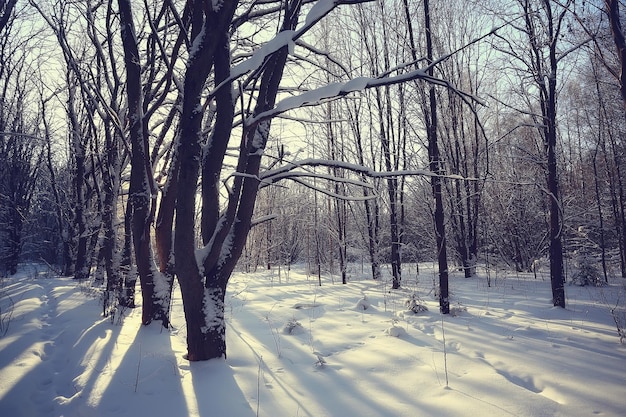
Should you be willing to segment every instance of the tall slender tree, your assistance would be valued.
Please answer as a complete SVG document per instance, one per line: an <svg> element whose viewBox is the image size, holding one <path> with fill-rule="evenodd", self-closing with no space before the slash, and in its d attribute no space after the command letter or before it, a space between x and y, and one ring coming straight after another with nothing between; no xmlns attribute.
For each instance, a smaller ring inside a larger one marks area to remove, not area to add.
<svg viewBox="0 0 626 417"><path fill-rule="evenodd" d="M450 309L449 294L447 248L445 225L445 217L443 199L442 181L443 169L438 141L437 97L434 86L428 86L428 105L424 107L424 112L427 132L429 164L431 172L435 175L431 176L431 185L435 206L433 215L437 248L437 253L439 281L439 302L441 314L449 314ZM424 0L423 5L424 11L427 60L429 75L433 76L434 72L433 61L433 44L430 5L429 0Z"/></svg>
<svg viewBox="0 0 626 417"><path fill-rule="evenodd" d="M151 228L156 208L156 189L148 142L147 118L144 112L144 90L141 76L142 68L130 0L118 0L120 16L121 34L126 72L126 85L130 140L131 146L131 167L129 197L131 208L132 234L136 264L142 289L143 306L142 311L142 324L148 324L153 320L160 320L164 327L169 327L169 307L170 287L165 278L157 269L151 242Z"/></svg>

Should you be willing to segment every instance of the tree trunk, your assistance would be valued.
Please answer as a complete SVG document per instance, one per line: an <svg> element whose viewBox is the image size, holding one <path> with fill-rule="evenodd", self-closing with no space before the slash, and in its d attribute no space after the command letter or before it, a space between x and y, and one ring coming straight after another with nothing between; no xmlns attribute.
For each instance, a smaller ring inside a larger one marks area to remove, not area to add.
<svg viewBox="0 0 626 417"><path fill-rule="evenodd" d="M151 245L151 226L154 216L156 194L148 146L147 131L147 122L143 112L143 97L141 77L141 66L130 4L129 0L118 0L120 15L121 33L127 78L127 85L128 109L130 124L131 160L131 173L129 195L129 201L132 211L132 233L135 256L142 290L142 322L145 326L155 320L160 320L164 327L169 327L169 295L166 290L163 276L157 271Z"/></svg>
<svg viewBox="0 0 626 417"><path fill-rule="evenodd" d="M192 17L191 38L197 47L188 59L185 77L179 143L176 155L180 160L177 182L177 195L174 242L175 268L181 291L187 325L187 360L198 361L226 357L223 319L223 299L227 282L221 282L221 276L211 268L202 268L205 262L197 262L195 254L195 214L197 187L200 170L203 113L201 102L201 93L211 69L215 64L216 82L225 79L230 67L230 54L226 29L234 12L237 1L225 1L219 11L201 3L195 3L191 12ZM217 186L223 158L230 135L232 120L227 120L233 105L230 83L221 89L217 98L218 112L213 134L211 150L215 157L204 156L203 179L202 235L208 251L219 248L218 256L225 237L220 239L215 238L209 243L219 220L220 210ZM213 169L218 175L210 175ZM215 137L219 133L224 137Z"/></svg>
<svg viewBox="0 0 626 417"><path fill-rule="evenodd" d="M74 279L81 280L87 279L89 275L88 267L87 240L88 241L85 211L84 185L86 172L85 163L85 145L81 136L81 130L78 118L75 112L75 87L71 84L73 81L68 72L67 81L69 86L68 93L68 117L70 121L71 130L71 148L75 166L73 174L74 210L74 222L76 229L76 251Z"/></svg>
<svg viewBox="0 0 626 417"><path fill-rule="evenodd" d="M133 258L132 253L133 249L132 230L132 207L129 201L127 202L125 211L124 222L124 242L121 254L120 265L121 274L123 279L123 288L118 301L123 307L130 308L135 308L135 293L137 277L137 273L136 268L133 262Z"/></svg>
<svg viewBox="0 0 626 417"><path fill-rule="evenodd" d="M11 22L10 22L17 0L2 0L0 3L0 32L2 32L5 27L9 26Z"/></svg>
<svg viewBox="0 0 626 417"><path fill-rule="evenodd" d="M103 254L107 279L103 306L104 314L108 315L109 311L114 303L120 299L119 295L122 290L122 284L119 258L118 254L117 231L117 205L120 181L119 177L120 169L117 142L117 137L109 130L106 131L106 162L104 165L109 169L102 169L102 173L104 193L104 198L102 214L102 223L104 230L104 238L102 250Z"/></svg>
<svg viewBox="0 0 626 417"><path fill-rule="evenodd" d="M623 102L624 107L626 110L626 39L622 30L620 13L618 0L605 0L609 21L620 64L618 77L620 92ZM623 278L626 278L626 221L624 189L622 182L620 171L620 158L614 148L614 157L616 161L616 168L618 172L619 194L620 204L617 213L616 220L620 245L620 256L621 274Z"/></svg>
<svg viewBox="0 0 626 417"><path fill-rule="evenodd" d="M442 181L441 175L443 174L441 165L437 134L437 106L435 89L431 86L429 89L429 107L426 113L426 121L428 141L428 150L430 171L434 174L431 178L431 187L433 196L435 203L434 218L439 274L439 298L440 310L442 314L449 314L449 295L447 253L445 226L445 217L443 204ZM424 8L428 64L432 63L433 57L433 52L429 5L429 0L424 0L423 4ZM432 77L433 74L432 66L428 71Z"/></svg>
<svg viewBox="0 0 626 417"><path fill-rule="evenodd" d="M541 107L544 112L544 130L547 159L547 184L550 201L550 231L549 235L550 241L549 249L551 282L554 306L565 307L565 297L564 284L565 280L563 263L561 208L559 190L556 148L557 141L556 120L556 97L557 69L556 46L558 33L555 33L553 26L553 18L549 0L544 0L547 14L549 35L551 40L549 58L548 90ZM544 74L539 74L539 77L544 77Z"/></svg>
<svg viewBox="0 0 626 417"><path fill-rule="evenodd" d="M205 247L199 260L195 256L194 225L195 199L200 167L202 107L200 103L202 89L213 65L217 82L227 79L230 68L230 56L227 27L234 13L237 1L225 2L217 12L209 5L194 4L191 37L197 47L189 58L185 80L179 151L181 162L178 180L178 190L174 247L176 259L176 271L181 289L187 322L188 359L194 361L225 357L226 351L224 316L224 296L229 277L242 253L250 227L259 184L258 176L263 152L269 135L270 121L261 121L246 127L241 143L237 171L225 210L221 211L215 193L221 165L230 137L234 105L229 82L216 93L218 111L216 123L210 139L211 145L202 158L203 187L202 192L202 237ZM253 117L273 107L288 53L286 46L267 58L262 72ZM285 5L283 30L294 30L300 10L300 3Z"/></svg>

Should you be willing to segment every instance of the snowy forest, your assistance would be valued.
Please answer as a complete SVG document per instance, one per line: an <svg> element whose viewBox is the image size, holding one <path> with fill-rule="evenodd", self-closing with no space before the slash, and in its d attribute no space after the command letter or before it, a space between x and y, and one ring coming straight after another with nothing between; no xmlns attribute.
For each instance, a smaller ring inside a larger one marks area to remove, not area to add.
<svg viewBox="0 0 626 417"><path fill-rule="evenodd" d="M185 329L185 359L194 362L226 357L229 282L235 274L285 277L299 269L320 289L333 282L349 285L359 275L374 283L388 281L388 291L405 289L428 264L428 283L442 317L460 312L452 298L457 283L478 279L492 287L491 274L503 270L547 283L550 296L545 307L567 310L571 292L585 286L623 291L626 268L626 45L620 12L626 5L622 0L414 0L71 0L0 0L0 280L6 283L27 263L38 264L94 293L93 311L83 312L117 324L131 311L139 313L141 325L174 331L172 300L179 297ZM618 343L626 338L625 300L618 298L611 311ZM0 312L0 336L8 334L15 303L4 300ZM424 305L414 296L414 311Z"/></svg>
<svg viewBox="0 0 626 417"><path fill-rule="evenodd" d="M323 270L337 271L345 284L348 262L366 262L376 280L384 263L391 264L394 289L401 285L403 263L438 260L441 312L449 310L447 269L461 267L470 278L478 262L504 264L519 271L530 271L544 260L549 263L554 305L565 306L566 263L599 269L593 280L606 281L609 274L626 276L623 145L624 98L620 98L623 42L618 3L528 1L439 4L404 2L143 2L25 2L3 1L2 10L1 206L2 237L1 270L12 275L21 259L41 260L80 281L93 277L105 287L103 314L134 305L136 280L140 281L144 325L158 319L167 328L169 299L175 276L181 284L188 319L199 332L189 335L190 355L203 359L224 355L220 334L201 333L203 327L222 329L220 310L229 276L237 265L247 271L306 262L320 277Z"/></svg>

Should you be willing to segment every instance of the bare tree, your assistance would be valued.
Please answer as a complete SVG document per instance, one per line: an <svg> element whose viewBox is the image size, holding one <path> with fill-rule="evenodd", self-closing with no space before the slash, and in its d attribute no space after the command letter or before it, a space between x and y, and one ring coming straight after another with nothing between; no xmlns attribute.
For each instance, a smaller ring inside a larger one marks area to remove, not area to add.
<svg viewBox="0 0 626 417"><path fill-rule="evenodd" d="M442 181L443 167L440 154L438 140L437 98L434 86L429 86L428 91L428 104L424 103L424 113L427 132L429 164L430 170L435 174L431 179L431 185L435 206L433 213L437 246L437 251L439 282L439 301L441 314L449 314L450 309L449 294L447 248L445 225L445 217L443 201ZM428 71L432 77L434 71L433 64L433 46L430 4L429 0L424 0L423 4L425 25L427 62L429 66Z"/></svg>
<svg viewBox="0 0 626 417"><path fill-rule="evenodd" d="M538 3L530 0L520 2L524 16L526 33L530 47L530 66L532 70L536 85L540 91L539 100L541 111L541 118L537 121L544 143L544 148L546 156L546 172L547 190L549 201L549 235L550 273L554 306L565 307L565 297L564 284L565 280L563 262L562 233L563 228L559 188L557 160L557 81L559 56L557 47L568 6L572 1L568 1L563 5L555 6L551 0L543 0Z"/></svg>
<svg viewBox="0 0 626 417"><path fill-rule="evenodd" d="M10 20L14 9L17 3L17 0L0 0L0 33L10 24Z"/></svg>
<svg viewBox="0 0 626 417"><path fill-rule="evenodd" d="M16 272L24 242L23 230L29 216L43 152L43 142L38 136L38 115L30 113L33 109L27 106L35 86L30 82L34 71L30 64L29 54L30 44L14 35L21 29L12 10L16 2L2 2L0 8L0 57L0 271L7 271L10 275Z"/></svg>
<svg viewBox="0 0 626 417"><path fill-rule="evenodd" d="M539 160L545 172L545 192L548 202L548 238L553 305L565 307L563 244L563 209L559 186L557 113L557 82L559 78L559 65L571 52L576 50L577 45L569 45L565 49L561 46L563 42L563 30L572 0L561 3L550 0L517 0L523 25L512 25L525 37L523 42L510 38L501 40L508 46L505 51L517 64L519 77L530 76L533 91L538 93L534 96L530 96L527 91L521 93L528 109L521 112L532 117L532 127L536 127L536 133L542 142L542 156ZM527 85L526 78L521 78L523 86Z"/></svg>
<svg viewBox="0 0 626 417"><path fill-rule="evenodd" d="M613 71L603 58L603 61L609 70L619 82L619 88L623 103L626 109L626 39L624 35L620 18L621 15L618 0L605 0L606 11L608 16L613 39L617 52L619 68ZM615 210L616 226L620 239L620 260L622 277L626 277L626 212L624 208L626 199L625 194L624 187L622 182L621 167L623 159L618 151L613 153L616 163L617 177L619 185L619 206L614 204Z"/></svg>
<svg viewBox="0 0 626 417"><path fill-rule="evenodd" d="M126 72L126 85L131 151L131 170L129 203L131 207L132 236L136 263L142 289L143 306L142 311L142 324L148 324L153 320L159 320L164 327L169 327L169 301L171 290L171 282L167 282L166 277L157 269L151 242L151 228L156 210L156 196L157 192L148 141L148 115L144 112L147 108L142 79L142 66L130 2L126 0L118 0L120 16L121 34Z"/></svg>

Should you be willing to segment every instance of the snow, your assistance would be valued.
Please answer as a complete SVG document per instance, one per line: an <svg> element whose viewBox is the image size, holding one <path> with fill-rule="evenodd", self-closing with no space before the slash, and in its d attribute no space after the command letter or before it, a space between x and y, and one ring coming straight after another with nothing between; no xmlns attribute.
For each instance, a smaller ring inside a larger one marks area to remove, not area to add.
<svg viewBox="0 0 626 417"><path fill-rule="evenodd" d="M254 52L251 57L235 66L231 70L231 75L230 79L235 79L243 75L260 67L267 57L279 50L283 47L294 42L294 37L296 36L296 32L292 30L286 30L280 32L270 41L265 44ZM216 87L216 90L221 87L223 83Z"/></svg>
<svg viewBox="0 0 626 417"><path fill-rule="evenodd" d="M246 60L233 67L230 74L229 80L234 80L249 72L253 71L261 67L267 57L284 47L287 46L289 54L293 54L296 46L295 42L299 39L314 26L319 21L340 4L337 0L318 0L308 12L304 23L296 30L288 30L280 31L276 36L259 48ZM222 5L224 0L212 0L214 9L217 4ZM223 86L226 81L224 81L213 90L211 95L215 94L215 91Z"/></svg>
<svg viewBox="0 0 626 417"><path fill-rule="evenodd" d="M216 329L221 332L224 328L224 322L223 318L224 304L222 300L223 291L220 289L213 289L205 288L204 291L203 311L205 318L205 322L207 326L202 329L203 333L207 333L211 329Z"/></svg>
<svg viewBox="0 0 626 417"><path fill-rule="evenodd" d="M189 53L189 57L188 62L192 62L196 57L199 51L202 47L207 36L206 31L207 29L204 21L202 27L198 35L194 39L190 48ZM212 5L215 6L215 4Z"/></svg>
<svg viewBox="0 0 626 417"><path fill-rule="evenodd" d="M624 315L625 281L616 278L604 288L567 286L567 309L551 307L550 283L542 269L537 276L490 270L491 288L482 269L477 278L463 279L461 273L451 273L451 306L456 316L442 316L433 295L433 271L424 263L418 276L405 274L402 290L391 290L389 283L369 280L358 265L350 265L350 282L345 286L325 275L322 287L317 286L317 276L307 276L304 266L292 267L291 272L265 271L253 274L235 273L226 294L227 360L190 363L182 358L186 352L183 314L178 293L174 295L172 321L176 329L168 332L155 325L141 327L140 309L128 310L122 323L101 318L95 289L24 265L16 276L0 279L1 324L6 333L0 332L0 416L245 416L545 416L626 416L623 390L626 385L626 345L620 344L611 312L621 295L620 314ZM407 310L406 302L414 292L429 309L416 315ZM367 300L370 307L360 309L360 300ZM298 329L287 333L285 326Z"/></svg>
<svg viewBox="0 0 626 417"><path fill-rule="evenodd" d="M212 0L212 8L214 12L219 12L221 9L223 5L224 0Z"/></svg>

